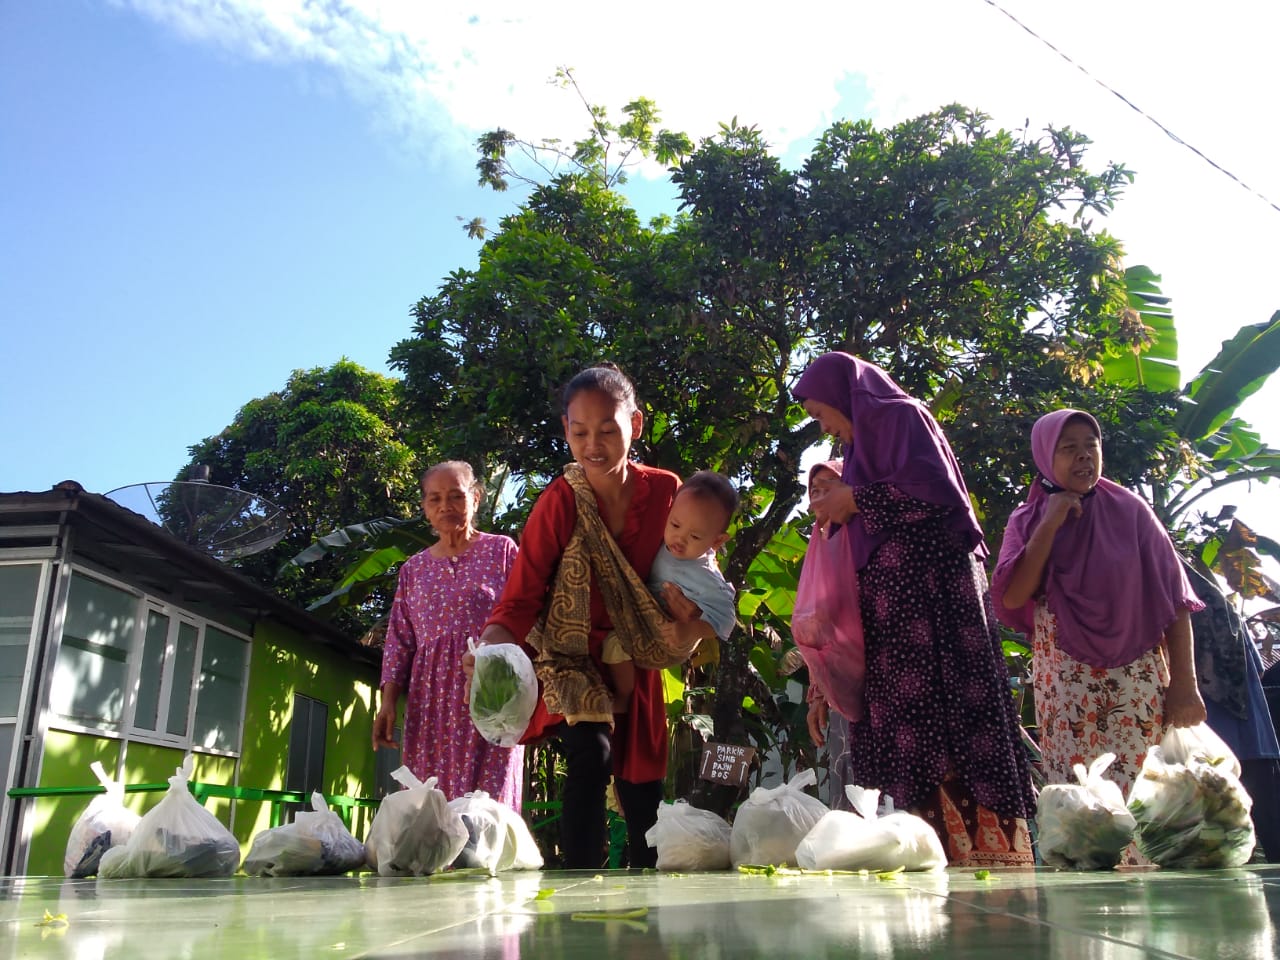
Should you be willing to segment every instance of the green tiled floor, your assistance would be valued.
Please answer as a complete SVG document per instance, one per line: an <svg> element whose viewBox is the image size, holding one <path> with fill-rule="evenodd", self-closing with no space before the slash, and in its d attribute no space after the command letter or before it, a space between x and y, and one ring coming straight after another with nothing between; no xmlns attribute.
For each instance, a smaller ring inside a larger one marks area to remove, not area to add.
<svg viewBox="0 0 1280 960"><path fill-rule="evenodd" d="M724 874L576 873L509 874L497 879L391 880L368 876L326 879L193 881L67 881L45 878L0 878L0 960L22 957L97 958L323 958L427 956L441 958L636 960L666 957L747 960L786 957L928 957L1113 960L1148 957L1274 959L1279 945L1273 916L1280 910L1280 867L1261 866L1231 871L1183 873L1146 869L1077 874L1035 870L1000 870L981 882L969 871L907 875L886 881L870 877L771 877ZM39 925L46 911L66 914L66 925ZM626 918L602 918L602 913L628 913ZM539 901L539 890L556 891Z"/></svg>

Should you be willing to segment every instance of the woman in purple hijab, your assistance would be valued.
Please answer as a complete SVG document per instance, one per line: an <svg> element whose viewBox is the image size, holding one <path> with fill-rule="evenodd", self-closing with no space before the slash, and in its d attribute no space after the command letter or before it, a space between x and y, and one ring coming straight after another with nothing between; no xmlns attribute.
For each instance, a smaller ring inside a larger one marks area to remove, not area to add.
<svg viewBox="0 0 1280 960"><path fill-rule="evenodd" d="M1026 821L1035 807L1026 752L1021 745L1008 676L981 561L987 551L958 464L940 428L924 405L907 395L881 368L839 351L815 359L792 392L824 430L844 442L842 482L825 497L824 510L844 528L858 573L866 662L863 716L849 728L854 781L892 797L896 806L924 817L940 835L952 866L1030 865L1033 861Z"/></svg>
<svg viewBox="0 0 1280 960"><path fill-rule="evenodd" d="M1035 708L1046 775L1051 783L1076 783L1072 768L1109 751L1117 756L1107 773L1127 795L1141 769L1148 747L1159 742L1167 726L1189 726L1205 720L1206 710L1197 688L1190 614L1202 608L1167 533L1143 499L1103 477L1101 435L1097 421L1086 412L1063 408L1041 417L1032 428L1032 453L1038 473L1027 500L1010 516L991 589L1001 621L1031 638Z"/></svg>

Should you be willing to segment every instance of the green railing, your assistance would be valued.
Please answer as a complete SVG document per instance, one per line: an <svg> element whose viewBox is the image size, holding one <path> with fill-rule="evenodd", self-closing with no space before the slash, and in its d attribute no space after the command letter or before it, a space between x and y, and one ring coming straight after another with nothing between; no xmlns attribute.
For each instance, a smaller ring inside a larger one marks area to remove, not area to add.
<svg viewBox="0 0 1280 960"><path fill-rule="evenodd" d="M271 803L270 827L275 827L283 824L286 804L308 805L311 798L310 793L189 781L188 785L195 798L202 804L211 798ZM89 796L105 793L105 788L98 784L92 786L17 788L8 790L8 796L14 798L45 798ZM350 830L354 811L358 808L376 809L379 801L373 798L353 797L338 795L323 795L324 800L341 818ZM126 793L146 793L168 791L168 782L129 784L124 787Z"/></svg>

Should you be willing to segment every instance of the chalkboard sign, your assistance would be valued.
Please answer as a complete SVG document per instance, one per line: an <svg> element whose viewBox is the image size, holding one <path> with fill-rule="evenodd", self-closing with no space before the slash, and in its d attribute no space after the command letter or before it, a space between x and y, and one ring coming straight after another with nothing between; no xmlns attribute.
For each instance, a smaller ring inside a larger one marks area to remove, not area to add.
<svg viewBox="0 0 1280 960"><path fill-rule="evenodd" d="M754 747L731 744L708 742L703 747L699 769L699 778L710 781L739 787L746 782L750 765L755 753Z"/></svg>

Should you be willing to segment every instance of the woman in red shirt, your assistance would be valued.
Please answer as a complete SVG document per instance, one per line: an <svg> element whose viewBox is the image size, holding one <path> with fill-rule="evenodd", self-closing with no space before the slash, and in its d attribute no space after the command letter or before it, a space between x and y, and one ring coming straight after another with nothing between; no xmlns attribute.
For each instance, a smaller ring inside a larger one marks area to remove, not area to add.
<svg viewBox="0 0 1280 960"><path fill-rule="evenodd" d="M566 750L567 768L562 811L562 849L565 868L600 868L605 841L605 791L612 773L628 829L630 866L654 866L656 852L647 846L643 835L654 823L663 794L668 742L661 678L657 671L638 668L629 711L616 717L616 724L583 721L570 725L539 702L522 743L557 736ZM564 391L562 424L573 458L582 467L594 494L602 521L641 580L646 579L663 536L667 515L681 480L673 473L630 461L630 444L640 436L643 420L631 381L612 364L587 368L572 379ZM535 504L520 538L520 550L500 599L483 630L480 643L523 642L548 603L559 561L574 531L577 514L574 492L562 475L551 482ZM688 658L697 636L682 624L697 619L698 609L669 583L664 598L676 620L664 632L674 659ZM600 657L603 641L612 626L602 595L592 578L589 653L606 677ZM464 671L471 673L472 657L464 657Z"/></svg>

